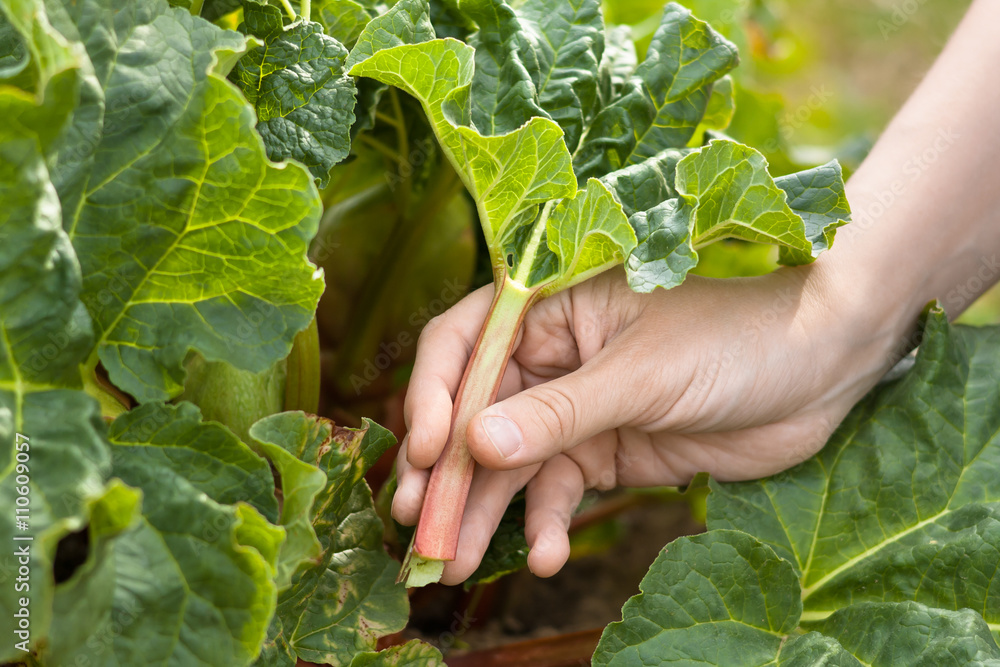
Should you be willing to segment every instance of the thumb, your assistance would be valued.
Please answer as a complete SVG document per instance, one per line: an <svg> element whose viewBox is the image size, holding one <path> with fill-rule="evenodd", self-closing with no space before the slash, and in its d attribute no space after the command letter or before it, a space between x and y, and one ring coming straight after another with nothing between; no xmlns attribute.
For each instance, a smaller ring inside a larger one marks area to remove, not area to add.
<svg viewBox="0 0 1000 667"><path fill-rule="evenodd" d="M499 470L514 469L544 461L598 434L625 424L630 420L634 405L626 403L621 374L615 372L614 365L605 356L601 363L595 360L573 373L527 389L482 411L470 422L467 433L467 442L473 457L485 467Z"/></svg>

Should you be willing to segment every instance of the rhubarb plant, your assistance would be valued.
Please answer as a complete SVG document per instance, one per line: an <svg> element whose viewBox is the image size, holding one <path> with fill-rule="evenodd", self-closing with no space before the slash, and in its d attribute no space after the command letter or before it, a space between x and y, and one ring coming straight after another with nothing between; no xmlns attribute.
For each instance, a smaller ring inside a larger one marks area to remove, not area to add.
<svg viewBox="0 0 1000 667"><path fill-rule="evenodd" d="M367 25L346 61L351 73L397 87L420 101L440 146L476 204L493 267L495 296L456 396L449 441L433 471L404 573L410 586L438 580L445 560L455 559L462 513L475 465L464 440L470 419L493 402L525 313L537 301L623 263L631 288L641 292L677 286L697 263L697 249L722 237L777 244L783 264L808 263L831 244L836 229L850 218L839 167L834 163L777 180L768 175L766 161L753 149L712 133L726 117L727 75L738 63L736 47L678 4L669 4L642 63L635 65L623 31L606 30L597 0L527 0L514 8L499 0L462 0L456 7L478 27L466 42L435 36L426 0L403 0ZM695 136L712 137L705 145L688 148Z"/></svg>

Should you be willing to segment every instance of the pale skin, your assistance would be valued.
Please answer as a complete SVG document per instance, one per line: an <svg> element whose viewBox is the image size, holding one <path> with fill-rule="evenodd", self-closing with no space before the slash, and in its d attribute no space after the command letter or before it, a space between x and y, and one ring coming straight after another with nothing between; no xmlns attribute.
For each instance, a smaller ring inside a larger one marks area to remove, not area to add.
<svg viewBox="0 0 1000 667"><path fill-rule="evenodd" d="M495 404L475 417L468 430L469 447L478 464L461 528L457 559L446 564L443 583L458 584L474 572L511 497L526 486L526 537L531 547L527 565L537 576L552 576L569 556L568 521L586 489L685 484L701 471L723 481L757 479L788 468L815 454L850 409L913 344L922 308L936 298L953 318L1000 278L1000 93L994 64L1000 60L1000 1L976 0L931 71L890 125L846 188L856 221L839 232L835 246L813 264L749 279L715 280L691 277L680 287L643 296L630 291L619 268L538 303L528 314ZM404 411L408 431L398 458L399 487L393 502L393 516L404 524L416 524L430 472L448 437L453 398L491 300L492 286L475 292L429 324L422 333Z"/></svg>

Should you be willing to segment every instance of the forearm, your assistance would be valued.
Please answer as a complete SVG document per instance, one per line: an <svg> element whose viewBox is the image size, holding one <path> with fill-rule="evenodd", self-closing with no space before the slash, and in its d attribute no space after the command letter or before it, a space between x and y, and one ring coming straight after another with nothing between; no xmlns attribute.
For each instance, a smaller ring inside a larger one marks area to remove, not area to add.
<svg viewBox="0 0 1000 667"><path fill-rule="evenodd" d="M926 302L939 299L951 317L956 317L980 294L1000 278L1000 170L995 159L1000 152L1000 88L996 84L995 64L1000 58L1000 40L995 31L1000 22L1000 1L977 0L922 83L893 121L847 186L855 221L839 233L834 248L817 262L817 273L846 287L840 290L843 299L855 299L861 326L888 338L904 338Z"/></svg>

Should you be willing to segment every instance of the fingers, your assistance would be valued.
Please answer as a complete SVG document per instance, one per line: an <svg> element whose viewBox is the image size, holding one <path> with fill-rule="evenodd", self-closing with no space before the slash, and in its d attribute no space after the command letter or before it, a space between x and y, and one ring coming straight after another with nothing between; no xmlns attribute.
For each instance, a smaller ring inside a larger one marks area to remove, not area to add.
<svg viewBox="0 0 1000 667"><path fill-rule="evenodd" d="M568 559L570 552L568 530L572 513L581 501L584 489L584 477L578 465L564 455L559 455L544 463L535 477L529 482L526 497L525 535L529 545L528 567L538 577L549 577L559 571Z"/></svg>
<svg viewBox="0 0 1000 667"><path fill-rule="evenodd" d="M474 573L480 563L506 509L513 497L538 470L539 466L531 466L514 472L500 472L477 468L463 516L456 559L445 564L441 582L448 585L461 583Z"/></svg>
<svg viewBox="0 0 1000 667"><path fill-rule="evenodd" d="M432 320L424 329L419 338L416 357L404 405L404 417L408 432L407 460L416 468L428 468L437 460L447 440L450 426L453 398L458 388L467 362L491 303L493 288L488 286L472 293L446 312Z"/></svg>
<svg viewBox="0 0 1000 667"><path fill-rule="evenodd" d="M607 355L601 354L576 372L527 389L484 410L471 421L467 434L470 450L478 462L491 469L508 470L542 462L600 433L617 427L631 420L637 402L626 389L632 384L618 367L629 362L623 355Z"/></svg>
<svg viewBox="0 0 1000 667"><path fill-rule="evenodd" d="M417 523L422 505L423 499L430 476L430 470L415 468L407 461L408 436L402 440L396 463L397 489L393 497L391 513L395 520L404 525L413 525Z"/></svg>

